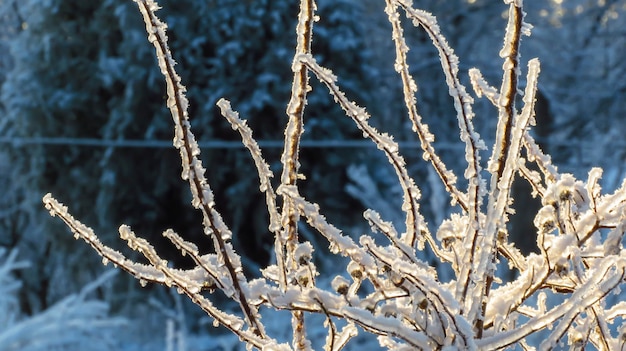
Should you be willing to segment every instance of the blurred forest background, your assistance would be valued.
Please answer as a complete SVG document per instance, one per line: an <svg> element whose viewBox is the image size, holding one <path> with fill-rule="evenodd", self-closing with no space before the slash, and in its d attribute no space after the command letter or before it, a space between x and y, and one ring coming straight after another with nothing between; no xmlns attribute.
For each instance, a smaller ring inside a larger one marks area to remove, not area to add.
<svg viewBox="0 0 626 351"><path fill-rule="evenodd" d="M104 336L89 330L89 325L116 329L126 320L133 330L102 344L103 349L166 349L166 341L150 335L188 336L200 338L213 328L204 325L201 313L161 288L143 288L124 273L94 286L87 286L106 271L97 255L83 243L75 241L60 221L51 219L41 204L42 195L50 191L109 244L122 250L123 244L117 241L117 227L125 222L181 268L188 263L160 237L163 230L173 228L186 239L202 244L201 217L191 209L187 185L181 181L179 156L171 145L172 123L165 105L165 87L136 5L131 0L0 0L0 265L0 283L6 281L0 303L0 349L10 341L39 333L34 327L16 328L51 312L73 294L83 291L72 303L103 301L102 309L84 317L82 340L59 340L60 335L50 334L65 346ZM297 2L276 0L161 0L159 15L169 26L170 46L188 92L193 129L202 146L203 160L221 212L234 234L234 245L243 255L251 276L272 260L264 199L259 193L253 163L229 125L220 117L214 104L221 97L228 98L252 128L275 174L280 172L280 155L292 74L290 68L295 40ZM561 170L583 178L591 166L603 166L607 191L619 184L626 170L626 0L550 0L526 2L527 21L534 26L531 37L522 39L522 63L539 56L542 66L535 135ZM394 135L423 194L422 207L433 229L450 213L440 188L424 161L404 110L400 82L393 68L395 56L382 0L317 0L320 20L314 28L313 53L321 64L334 70L349 97L368 109L375 126ZM303 194L319 204L330 221L351 234L367 230L362 211L373 207L387 219L398 219L400 197L385 159L360 134L321 85L315 84L308 100L302 151ZM505 24L503 3L490 0L414 0L415 6L432 12L460 59L466 85L468 68L479 67L489 83L500 84L502 62L499 56ZM418 99L421 114L437 138L435 145L444 161L461 175L463 165L455 163L463 154L454 111L440 68L437 53L423 32L406 25L411 68L419 86ZM510 225L516 241L526 252L534 248L533 201L523 183L516 184L518 213ZM476 101L476 127L489 145L498 115L486 101ZM195 342L193 350L228 350L226 337ZM332 262L324 263L323 244L319 244L321 266L331 270ZM304 226L302 236L314 243L318 241Z"/></svg>

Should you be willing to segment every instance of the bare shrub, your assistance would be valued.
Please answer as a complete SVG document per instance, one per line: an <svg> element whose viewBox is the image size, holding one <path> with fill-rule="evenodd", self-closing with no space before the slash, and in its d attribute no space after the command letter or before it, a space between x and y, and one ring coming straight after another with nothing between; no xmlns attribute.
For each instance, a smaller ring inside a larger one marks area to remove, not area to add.
<svg viewBox="0 0 626 351"><path fill-rule="evenodd" d="M519 345L528 349L531 336L544 332L540 349L551 349L565 341L574 348L621 349L625 340L621 323L626 307L623 302L613 303L626 274L626 256L622 244L625 220L626 182L614 194L600 195L601 168L593 168L585 181L576 180L572 175L559 173L528 133L534 122L534 109L540 65L538 59L529 60L524 91L520 92L520 38L533 28L525 22L521 0L504 0L508 8L508 23L501 52L503 77L499 88L490 85L476 68L468 72L476 96L489 99L498 112L497 127L490 158L484 168L480 152L488 148L473 127L472 99L459 79L458 59L441 33L434 15L412 7L409 0L386 0L385 11L392 26L396 57L395 68L401 78L408 117L421 143L423 158L433 166L458 212L442 222L435 234L429 230L419 210L420 191L411 176L392 136L379 132L368 123L369 113L346 97L330 69L320 66L310 51L316 17L314 0L301 0L297 29L297 45L293 59L292 95L288 104L280 186L271 185L272 173L247 125L223 98L217 104L254 159L270 218L268 229L274 236L274 264L261 269L261 278L249 279L244 275L240 257L230 244L231 233L218 211L199 156L200 150L191 131L184 88L167 45L166 26L156 16L157 4L151 0L135 0L144 18L149 41L155 46L159 65L167 83L168 101L175 127L174 146L179 150L182 162L182 178L190 184L193 207L202 212L204 232L211 238L216 253L200 253L197 247L169 229L162 234L196 262L196 268L183 270L171 267L146 240L140 238L125 224L118 231L129 247L142 254L151 264L139 264L101 243L93 230L72 217L67 208L47 193L43 200L51 215L60 217L78 238L82 238L102 256L104 264L111 262L136 277L141 283L154 282L178 288L220 325L229 329L250 347L266 350L310 349L305 314L325 315L328 332L325 350L340 350L360 331L376 335L381 347L391 349L470 349L495 350ZM303 120L310 77L321 81L349 118L387 157L403 190L404 232L400 233L372 209L363 215L373 231L386 237L386 246L369 234L355 239L327 222L319 207L299 194L299 143L304 129ZM415 95L418 88L409 70L400 14L425 31L439 53L441 65L457 115L461 141L465 144L467 189L460 189L454 172L439 157L433 143L434 137L418 112ZM516 173L525 178L544 205L534 218L539 254L524 255L509 241L506 224L511 213L511 184ZM314 246L300 237L298 225L303 219L327 241L333 254L347 257L346 273L331 277L321 276L313 260ZM291 311L292 343L283 343L267 333L259 309ZM217 307L210 298L216 289L239 305L239 312ZM498 278L502 262L516 272L516 278L507 282ZM437 276L437 267L449 267L454 279L443 281ZM439 261L435 267L425 262L426 252L432 252ZM522 96L522 108L516 109L516 97ZM541 171L529 171L531 162ZM319 281L331 282L328 290Z"/></svg>

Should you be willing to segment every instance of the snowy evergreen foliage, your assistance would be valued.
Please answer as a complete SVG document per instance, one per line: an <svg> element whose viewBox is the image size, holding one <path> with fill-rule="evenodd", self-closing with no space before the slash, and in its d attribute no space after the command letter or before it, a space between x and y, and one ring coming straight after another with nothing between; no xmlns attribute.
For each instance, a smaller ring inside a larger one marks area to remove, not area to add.
<svg viewBox="0 0 626 351"><path fill-rule="evenodd" d="M626 252L622 246L626 216L626 181L613 193L601 194L601 168L592 168L584 181L559 171L529 133L535 123L535 106L540 63L534 58L523 68L520 62L521 37L530 35L533 27L525 22L521 0L504 0L508 20L500 53L503 79L496 87L475 68L468 71L474 94L491 102L498 116L490 149L474 126L474 102L460 78L459 59L442 34L435 17L406 0L386 0L385 11L392 29L396 70L401 82L408 119L421 144L423 159L431 166L457 211L437 225L436 231L431 230L420 211L420 192L393 137L371 126L368 112L345 93L337 76L317 58L311 44L315 41L316 6L313 0L301 0L296 31L297 43L291 66L293 75L281 159L282 171L276 185L271 182L274 175L245 120L241 119L228 100L220 99L217 103L223 117L239 133L254 162L269 218L268 230L274 237L273 262L260 270L260 278L248 278L240 252L232 245L233 235L220 214L221 201L239 202L237 198L216 199L208 182L199 147L191 128L189 101L170 50L165 24L155 16L158 6L153 0L135 0L144 19L149 42L154 45L159 67L167 86L167 104L174 122L174 146L179 152L182 165L181 178L190 185L192 206L201 213L203 232L210 238L214 251L208 252L169 229L162 234L195 263L194 268L175 268L148 240L138 237L128 224L119 226L119 237L148 261L148 265L106 246L94 231L73 217L67 208L48 193L42 200L52 216L59 216L77 238L85 240L102 258L104 264L111 263L133 275L142 285L152 282L174 287L206 312L217 325L227 328L248 346L264 350L308 350L314 346L311 329L317 331L312 315L321 316L327 331L324 350L342 350L359 332L376 335L381 348L400 350L496 350L516 347L549 350L568 345L572 349L621 350L626 343L626 304L615 300L626 277ZM362 213L373 233L344 233L325 218L326 211L303 195L300 153L308 95L314 80L324 84L334 101L367 139L371 140L388 160L402 190L403 223L392 223L372 209ZM454 168L443 161L435 147L434 138L416 105L417 86L407 63L408 47L401 15L425 33L435 48L455 113L460 139L465 148L465 187L461 185ZM534 218L537 252L524 256L508 238L507 223L512 216L511 184L517 173L527 180L543 205ZM332 254L344 257L345 273L322 272L316 265L314 256L322 249L303 239L301 231L307 225L325 239ZM291 340L279 337L271 327L285 313L291 314ZM216 295L233 300L235 309L215 303ZM487 162L481 160L487 149L491 154ZM508 265L515 277L505 274Z"/></svg>
<svg viewBox="0 0 626 351"><path fill-rule="evenodd" d="M113 336L113 332L119 332L119 328L127 322L123 318L108 318L108 303L96 300L88 299L87 295L97 288L113 275L116 271L110 271L87 286L78 294L68 296L34 317L26 317L21 314L16 294L21 284L13 275L14 271L29 266L26 262L16 261L16 250L7 255L4 250L0 250L0 349L4 351L11 351L86 350L119 350L122 346L122 340Z"/></svg>

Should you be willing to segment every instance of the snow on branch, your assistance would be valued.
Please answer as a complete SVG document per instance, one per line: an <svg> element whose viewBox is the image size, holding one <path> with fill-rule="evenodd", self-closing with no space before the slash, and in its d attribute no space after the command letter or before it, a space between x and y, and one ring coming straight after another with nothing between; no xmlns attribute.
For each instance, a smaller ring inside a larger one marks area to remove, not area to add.
<svg viewBox="0 0 626 351"><path fill-rule="evenodd" d="M258 279L245 277L240 256L230 243L232 235L216 207L190 123L187 98L168 45L165 25L155 15L158 5L151 0L136 0L167 86L168 104L174 124L174 146L180 152L183 179L189 183L193 207L202 212L204 232L211 238L215 252L205 253L170 229L162 234L184 254L191 257L196 267L184 270L172 267L148 241L137 236L128 226L120 225L119 234L130 249L142 254L147 264L134 261L102 243L94 231L74 218L65 206L48 194L42 200L52 216L61 217L77 239L81 238L101 256L104 264L109 262L135 276L142 285L152 282L174 287L205 311L219 325L225 326L249 346L262 350L309 350L314 346L307 334L306 314L320 314L328 331L324 350L341 350L360 332L375 334L382 349L425 349L494 350L531 345L540 332L543 339L538 349L547 350L566 342L574 348L623 349L626 329L619 324L626 314L626 303L615 302L626 277L626 252L622 244L626 226L626 181L612 194L603 195L599 182L603 170L594 167L585 181L560 173L528 133L535 124L534 113L540 66L536 58L528 62L521 110L517 111L520 41L521 35L530 35L531 26L525 23L522 1L508 1L508 21L501 53L503 76L499 89L489 84L477 68L467 71L476 96L484 96L494 105L498 118L491 159L484 165L479 152L487 148L473 125L473 100L460 80L459 60L442 33L434 15L415 8L409 0L386 0L385 12L391 25L396 57L394 65L402 85L407 115L422 145L423 157L435 171L458 211L438 225L436 233L430 231L419 208L421 194L392 135L374 129L367 110L351 101L330 69L319 65L311 49L316 6L313 0L301 0L296 31L297 42L292 63L292 92L286 111L288 119L281 162L283 167L278 186L272 185L273 174L247 124L224 98L216 103L229 124L238 131L255 164L259 178L259 191L264 194L269 215L268 229L274 236L274 262L260 270ZM345 233L327 220L321 208L300 193L299 154L310 75L325 85L331 97L360 130L386 156L402 189L404 223L392 223L373 210L364 211L364 222L370 225L373 234ZM458 122L460 140L465 144L465 190L459 188L451 166L445 164L433 147L434 136L417 111L417 86L410 73L401 12L420 30L424 30L437 52ZM534 218L538 253L524 255L508 240L507 221L511 214L511 185L517 172L529 183L543 205ZM313 259L317 248L299 235L302 221L319 233L334 255L343 257L345 273L319 271ZM291 343L268 334L259 309L291 312ZM240 308L229 311L213 304L216 289ZM515 278L503 279L500 261L515 271ZM441 270L449 270L453 278L445 280L437 275ZM530 170L533 162L539 171Z"/></svg>

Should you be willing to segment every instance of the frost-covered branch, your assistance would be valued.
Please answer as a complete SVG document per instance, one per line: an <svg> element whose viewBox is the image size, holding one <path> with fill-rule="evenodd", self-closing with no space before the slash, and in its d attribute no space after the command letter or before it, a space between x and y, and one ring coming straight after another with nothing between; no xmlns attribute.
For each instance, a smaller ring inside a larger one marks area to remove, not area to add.
<svg viewBox="0 0 626 351"><path fill-rule="evenodd" d="M240 255L230 243L232 234L218 211L199 156L200 150L191 131L187 98L167 43L166 26L154 15L158 7L153 0L135 0L144 18L149 42L155 46L158 63L166 82L169 108L174 122L174 145L180 152L183 179L189 183L194 208L201 211L203 231L211 238L215 252L201 253L198 247L170 229L162 234L196 264L192 269L177 269L164 259L150 242L137 236L127 225L120 225L119 235L130 249L142 254L147 264L128 259L125 255L103 244L93 230L74 218L64 206L47 193L43 200L51 215L61 218L75 235L91 246L102 258L136 277L142 285L152 282L174 287L205 311L217 324L226 327L250 347L265 350L311 350L316 342L307 333L312 324L305 316L315 313L323 319L327 330L324 350L341 350L361 331L376 336L381 347L396 350L482 349L497 350L519 345L525 349L534 343L546 351L565 341L574 347L592 346L598 349L621 349L626 329L619 325L626 313L626 304L614 301L626 278L626 252L622 244L626 227L626 181L612 194L602 195L600 184L602 169L593 168L585 182L560 172L529 134L535 122L535 105L540 68L538 59L529 60L523 94L519 89L521 35L530 35L531 26L525 23L521 0L504 0L509 9L501 57L504 74L499 88L489 83L475 67L466 72L477 97L486 97L493 105L498 118L490 159L485 166L480 153L487 148L474 126L473 100L462 83L459 60L443 35L434 14L414 8L409 0L385 0L396 57L394 65L399 77L408 118L421 143L423 155L438 176L457 211L430 230L421 211L421 193L393 136L375 129L365 108L354 103L340 87L338 76L318 62L311 46L316 6L313 0L301 0L296 31L297 43L292 63L293 79L288 103L280 185L272 186L273 173L246 123L224 98L216 103L231 127L238 132L255 165L269 216L268 231L274 235L274 261L261 269L254 280L244 276ZM385 155L402 190L403 223L396 223L371 209L362 214L372 233L345 232L327 220L320 206L308 200L300 185L306 178L299 172L300 142L304 129L310 74L327 88L330 96L363 134ZM467 188L459 188L454 170L458 165L446 165L433 146L434 136L418 111L416 83L410 71L401 12L419 29L425 32L437 53L456 115L459 136L465 148L463 165ZM507 226L513 201L511 189L516 173L531 185L533 195L541 198L542 206L533 219L538 252L524 256L509 239ZM291 344L270 333L259 311L290 311ZM315 240L306 241L316 234L326 242L340 269L333 271L317 269ZM214 290L239 305L235 311L214 304ZM304 228L312 228L315 234L300 235ZM510 275L500 263L506 263L515 275ZM516 105L519 96L523 104L519 111ZM541 334L543 343L539 345L535 336Z"/></svg>
<svg viewBox="0 0 626 351"><path fill-rule="evenodd" d="M299 166L299 151L301 135L304 131L304 114L307 92L310 91L308 69L295 59L300 55L310 54L313 35L313 25L315 18L316 5L314 0L301 0L296 31L297 37L297 43L292 68L294 74L292 83L291 96L286 110L289 120L284 132L285 136L284 148L281 158L283 167L281 179L281 185L290 186L296 185L297 181L300 176L298 172ZM283 197L283 203L281 223L283 232L281 236L276 236L275 249L280 275L280 283L284 290L287 285L287 275L297 267L294 256L298 240L298 216L290 199ZM292 315L293 335L293 341L295 349L310 349L310 343L306 338L304 327L304 315L296 310Z"/></svg>
<svg viewBox="0 0 626 351"><path fill-rule="evenodd" d="M421 117L417 110L415 94L417 93L417 85L414 80L409 71L409 66L407 62L407 53L409 48L405 41L400 21L396 2L387 0L385 10L392 25L392 37L395 45L396 57L394 68L401 75L405 106L406 106L408 111L408 116L412 123L414 132L416 132L420 140L424 153L423 158L431 162L438 175L442 180L448 192L452 197L453 203L459 203L465 210L468 207L467 200L464 195L456 188L456 176L452 171L448 170L446 166L436 153L433 147L434 136L429 130L428 125L423 122Z"/></svg>
<svg viewBox="0 0 626 351"><path fill-rule="evenodd" d="M192 195L192 205L202 212L205 233L212 237L219 259L227 269L230 280L235 291L234 299L238 301L248 323L254 334L263 337L264 332L261 324L257 321L259 317L257 312L252 309L241 287L245 279L239 256L235 253L229 241L231 236L230 231L223 222L220 215L216 210L212 192L204 176L205 170L199 157L200 151L196 141L191 131L187 109L188 101L184 94L186 90L174 68L175 63L168 48L166 30L167 26L156 17L155 12L158 8L156 2L149 0L137 0L136 2L143 16L149 41L155 46L160 69L166 80L168 98L167 104L171 112L175 127L174 146L179 150L183 169L181 177L189 182Z"/></svg>

